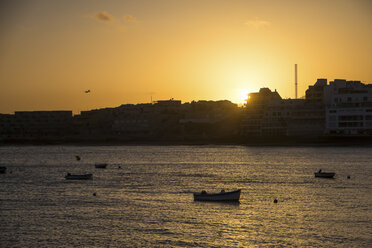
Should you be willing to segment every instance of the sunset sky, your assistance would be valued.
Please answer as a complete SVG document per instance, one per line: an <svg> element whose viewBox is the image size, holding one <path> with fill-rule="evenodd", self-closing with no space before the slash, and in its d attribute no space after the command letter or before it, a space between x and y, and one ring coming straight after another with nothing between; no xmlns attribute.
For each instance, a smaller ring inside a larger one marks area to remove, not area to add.
<svg viewBox="0 0 372 248"><path fill-rule="evenodd" d="M283 98L294 98L294 63L298 64L299 82L298 95L303 96L308 86L314 84L317 78L360 80L365 83L372 83L372 0L326 0L298 1L284 0L278 1L252 0L162 0L105 1L99 0L31 1L0 1L0 113L11 113L24 110L71 110L75 113L85 110L107 107L115 107L122 104L150 102L151 98L157 100L174 98L185 102L195 100L227 100L242 104L247 93L257 91L262 87L276 89ZM83 93L90 88L90 94Z"/></svg>

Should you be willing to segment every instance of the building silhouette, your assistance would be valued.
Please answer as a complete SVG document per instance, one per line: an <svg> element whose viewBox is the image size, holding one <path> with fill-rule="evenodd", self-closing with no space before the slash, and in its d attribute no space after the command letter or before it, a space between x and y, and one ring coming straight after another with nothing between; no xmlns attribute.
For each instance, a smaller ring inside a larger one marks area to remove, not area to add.
<svg viewBox="0 0 372 248"><path fill-rule="evenodd" d="M0 114L0 142L26 142L30 141L53 142L117 142L213 142L254 143L260 140L265 141L275 140L282 142L297 140L316 142L333 137L372 137L372 84L364 84L359 81L348 81L341 79L336 79L328 84L327 79L318 79L314 85L309 86L305 93L305 99L283 99L276 90L272 91L268 88L261 88L259 92L249 93L246 103L243 107L226 100L218 101L195 101L183 103L179 100L172 99L140 104L127 104L112 108L106 108L82 111L77 115L72 115L72 111L17 111L13 114Z"/></svg>
<svg viewBox="0 0 372 248"><path fill-rule="evenodd" d="M310 86L306 91L305 99L282 99L276 91L272 91L266 88L262 88L258 93L249 93L243 116L240 133L247 139L254 137L262 137L266 138L279 137L295 137L317 139L336 136L341 137L367 137L372 135L372 84L364 84L359 81L349 81L337 79L327 84L327 79L318 79L314 85Z"/></svg>

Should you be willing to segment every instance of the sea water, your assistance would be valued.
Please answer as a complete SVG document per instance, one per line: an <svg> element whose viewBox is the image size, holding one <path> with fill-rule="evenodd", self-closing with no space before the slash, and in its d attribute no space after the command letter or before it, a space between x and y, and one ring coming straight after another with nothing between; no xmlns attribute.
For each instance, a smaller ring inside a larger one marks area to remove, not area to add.
<svg viewBox="0 0 372 248"><path fill-rule="evenodd" d="M7 166L7 174L0 174L0 247L301 247L372 247L372 147L257 147L235 146L1 146L0 151L0 164ZM219 192L222 188L226 191L242 189L240 204L204 202L194 202L192 193L204 190L208 192ZM63 179L67 172L74 174L93 173L93 180L75 181ZM314 178L314 172L320 169L337 173L334 179ZM107 169L95 169L94 163L108 163ZM77 154L82 160L76 160Z"/></svg>

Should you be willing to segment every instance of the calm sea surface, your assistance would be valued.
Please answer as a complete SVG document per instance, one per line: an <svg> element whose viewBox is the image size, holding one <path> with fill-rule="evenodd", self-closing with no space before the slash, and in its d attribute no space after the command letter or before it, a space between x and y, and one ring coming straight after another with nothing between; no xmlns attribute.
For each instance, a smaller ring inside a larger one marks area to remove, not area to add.
<svg viewBox="0 0 372 248"><path fill-rule="evenodd" d="M232 146L32 146L22 147L0 147L0 163L8 167L8 172L0 175L0 247L242 247L372 247L372 148L354 147L254 147ZM192 192L199 191L217 192L222 189L229 190L242 189L240 204L194 202ZM70 181L63 179L67 171L74 174L93 173L93 181ZM314 178L314 172L320 169L337 172L335 179L324 179ZM94 163L109 163L107 169L94 169ZM78 162L74 155L79 155L82 159ZM278 199L278 203L273 203L273 199Z"/></svg>

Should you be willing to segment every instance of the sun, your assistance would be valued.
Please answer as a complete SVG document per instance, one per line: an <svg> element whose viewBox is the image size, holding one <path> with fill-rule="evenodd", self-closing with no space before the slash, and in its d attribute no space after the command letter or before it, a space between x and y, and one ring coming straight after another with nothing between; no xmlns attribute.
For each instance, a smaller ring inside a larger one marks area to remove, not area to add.
<svg viewBox="0 0 372 248"><path fill-rule="evenodd" d="M248 94L253 92L257 92L257 90L253 89L249 89L246 88L242 89L236 89L236 91L234 93L233 101L238 104L245 104L248 97Z"/></svg>
<svg viewBox="0 0 372 248"><path fill-rule="evenodd" d="M245 103L247 98L248 98L248 94L252 92L251 90L243 90L239 92L239 99L241 99L241 103Z"/></svg>
<svg viewBox="0 0 372 248"><path fill-rule="evenodd" d="M251 88L236 88L234 89L230 89L230 90L228 95L230 96L229 99L234 103L241 105L245 104L249 93L257 92L258 90Z"/></svg>

